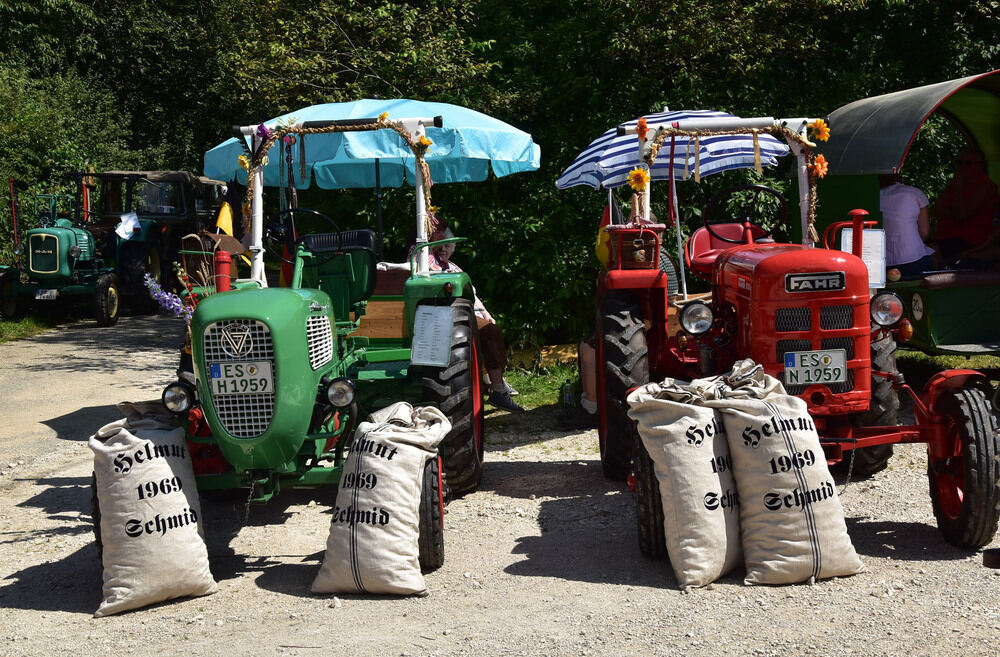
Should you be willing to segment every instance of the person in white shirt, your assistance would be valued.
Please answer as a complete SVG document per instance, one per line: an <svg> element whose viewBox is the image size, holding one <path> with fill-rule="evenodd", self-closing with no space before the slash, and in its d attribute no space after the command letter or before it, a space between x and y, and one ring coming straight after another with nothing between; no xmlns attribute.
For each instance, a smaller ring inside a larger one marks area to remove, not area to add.
<svg viewBox="0 0 1000 657"><path fill-rule="evenodd" d="M902 278L914 278L935 267L934 250L924 242L930 235L929 202L925 194L918 188L903 184L898 173L879 175L880 193L880 207L885 235L887 268L898 269Z"/></svg>

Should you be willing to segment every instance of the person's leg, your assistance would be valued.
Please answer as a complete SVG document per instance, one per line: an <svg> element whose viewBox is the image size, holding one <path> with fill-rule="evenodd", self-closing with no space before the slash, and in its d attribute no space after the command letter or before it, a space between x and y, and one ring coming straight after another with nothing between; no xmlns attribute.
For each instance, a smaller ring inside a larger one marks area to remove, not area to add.
<svg viewBox="0 0 1000 657"><path fill-rule="evenodd" d="M490 380L490 392L488 398L488 402L495 406L511 411L520 411L524 409L514 403L506 387L503 374L506 364L506 349L502 333L496 324L480 318L476 318L479 329L479 341L482 348L484 365Z"/></svg>

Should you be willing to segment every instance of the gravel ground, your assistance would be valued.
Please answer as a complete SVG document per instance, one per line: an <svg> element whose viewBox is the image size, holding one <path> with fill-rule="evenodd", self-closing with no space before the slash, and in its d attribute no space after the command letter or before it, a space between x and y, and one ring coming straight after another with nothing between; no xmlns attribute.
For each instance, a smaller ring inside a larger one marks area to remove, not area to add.
<svg viewBox="0 0 1000 657"><path fill-rule="evenodd" d="M220 586L213 596L169 602L107 618L91 618L101 599L101 571L92 537L89 484L92 458L85 439L103 422L116 418L115 402L154 398L172 375L179 328L162 318L128 318L112 331L85 322L26 341L0 346L0 384L6 421L0 437L0 655L23 656L52 654L321 655L336 651L351 655L842 655L996 655L1000 649L999 571L983 567L980 553L963 552L945 543L936 530L927 489L925 451L919 446L899 446L889 469L866 481L847 484L842 496L849 533L868 571L854 577L796 586L748 587L737 572L704 589L682 594L666 561L644 560L637 547L632 495L625 485L604 480L593 431L558 431L552 407L520 415L492 414L487 418L488 444L482 489L447 506L444 567L426 577L430 594L423 598L309 594L309 586L322 562L333 490L288 491L266 506L253 508L245 525L238 500L204 500L203 511L212 571ZM146 346L121 356L133 338Z"/></svg>

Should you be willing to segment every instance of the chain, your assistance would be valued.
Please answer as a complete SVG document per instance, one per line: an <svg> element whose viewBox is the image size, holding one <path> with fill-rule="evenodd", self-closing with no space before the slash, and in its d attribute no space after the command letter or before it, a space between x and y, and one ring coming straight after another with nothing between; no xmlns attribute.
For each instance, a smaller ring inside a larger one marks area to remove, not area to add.
<svg viewBox="0 0 1000 657"><path fill-rule="evenodd" d="M246 525L248 521L251 506L251 502L253 498L254 486L254 480L251 475L250 481L247 500L246 500L244 512L242 521L242 525Z"/></svg>
<svg viewBox="0 0 1000 657"><path fill-rule="evenodd" d="M855 456L857 449L857 441L855 438L855 447L851 451L847 475L844 485L839 494L841 497L846 491L848 486L851 482L852 475Z"/></svg>

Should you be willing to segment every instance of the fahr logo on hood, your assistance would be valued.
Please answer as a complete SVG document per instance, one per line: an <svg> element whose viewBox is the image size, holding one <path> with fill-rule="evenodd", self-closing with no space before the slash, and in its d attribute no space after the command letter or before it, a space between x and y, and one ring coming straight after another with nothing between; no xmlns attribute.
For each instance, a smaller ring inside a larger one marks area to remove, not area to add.
<svg viewBox="0 0 1000 657"><path fill-rule="evenodd" d="M253 343L250 336L251 331L249 326L241 324L233 324L222 329L222 348L225 353L233 358L241 358L246 356L253 350Z"/></svg>
<svg viewBox="0 0 1000 657"><path fill-rule="evenodd" d="M846 286L846 276L844 272L816 272L808 273L785 274L785 292L807 292L844 290Z"/></svg>

